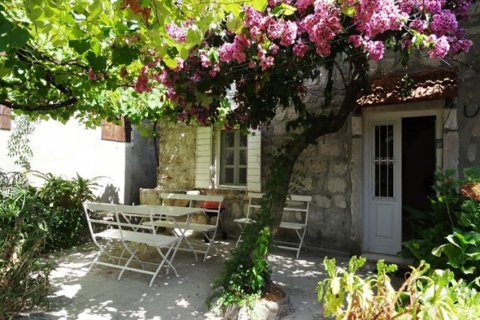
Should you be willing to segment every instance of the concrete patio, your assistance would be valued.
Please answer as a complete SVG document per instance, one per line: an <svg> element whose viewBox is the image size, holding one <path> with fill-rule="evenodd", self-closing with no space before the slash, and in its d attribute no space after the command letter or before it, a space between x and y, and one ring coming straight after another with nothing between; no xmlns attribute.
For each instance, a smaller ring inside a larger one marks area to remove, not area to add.
<svg viewBox="0 0 480 320"><path fill-rule="evenodd" d="M51 276L52 289L50 310L45 315L50 319L86 319L90 320L133 319L220 319L208 313L206 300L212 292L212 286L223 270L225 260L232 248L232 244L223 241L219 246L220 254L209 258L206 262L195 262L192 253L180 251L174 261L179 277L162 273L151 288L148 287L149 276L131 272L126 272L121 280L117 282L118 270L105 267L96 267L88 273L88 267L95 255L95 247L91 244L68 251L51 258L56 267ZM315 251L303 252L297 261L291 251L275 250L270 259L274 281L284 288L291 301L292 310L284 319L321 319L321 305L317 302L315 287L324 274L322 263L323 255ZM337 260L344 262L346 258L337 258Z"/></svg>

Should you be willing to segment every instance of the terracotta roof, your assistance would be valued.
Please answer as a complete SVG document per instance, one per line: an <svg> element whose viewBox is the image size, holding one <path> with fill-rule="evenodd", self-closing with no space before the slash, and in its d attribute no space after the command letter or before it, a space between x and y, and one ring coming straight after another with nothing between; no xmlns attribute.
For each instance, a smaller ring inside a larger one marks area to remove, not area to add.
<svg viewBox="0 0 480 320"><path fill-rule="evenodd" d="M368 92L357 100L357 104L361 107L364 107L412 102L438 99L453 98L458 95L458 81L457 74L452 71L439 70L412 74L408 77L414 80L411 90L411 94L407 96L400 95L401 84L401 80L405 75L386 75L379 78L371 79L370 82Z"/></svg>

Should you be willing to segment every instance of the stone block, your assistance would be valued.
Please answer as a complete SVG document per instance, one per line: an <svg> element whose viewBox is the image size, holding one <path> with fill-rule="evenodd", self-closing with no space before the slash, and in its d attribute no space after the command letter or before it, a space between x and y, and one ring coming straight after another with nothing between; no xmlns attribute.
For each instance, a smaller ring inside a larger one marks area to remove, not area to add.
<svg viewBox="0 0 480 320"><path fill-rule="evenodd" d="M347 183L345 179L339 178L331 178L327 183L327 190L332 193L341 193L345 192L346 186L347 188Z"/></svg>
<svg viewBox="0 0 480 320"><path fill-rule="evenodd" d="M156 189L140 189L140 204L155 205L160 205L162 201L160 197L160 195L161 191Z"/></svg>
<svg viewBox="0 0 480 320"><path fill-rule="evenodd" d="M314 201L317 203L318 207L323 208L330 208L331 206L331 199L325 196L321 195L315 195L314 197Z"/></svg>
<svg viewBox="0 0 480 320"><path fill-rule="evenodd" d="M346 200L344 195L336 195L334 198L334 203L336 207L344 209L348 206L347 205Z"/></svg>
<svg viewBox="0 0 480 320"><path fill-rule="evenodd" d="M345 162L337 162L333 164L333 171L334 173L342 176L345 175L348 169L348 164Z"/></svg>

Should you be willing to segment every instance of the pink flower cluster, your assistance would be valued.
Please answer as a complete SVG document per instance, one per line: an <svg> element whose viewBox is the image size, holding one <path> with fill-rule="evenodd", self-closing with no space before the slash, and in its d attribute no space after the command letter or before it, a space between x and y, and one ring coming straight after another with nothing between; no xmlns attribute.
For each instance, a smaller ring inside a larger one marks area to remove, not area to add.
<svg viewBox="0 0 480 320"><path fill-rule="evenodd" d="M170 37L181 43L184 43L186 40L187 29L183 27L179 27L176 25L172 23L165 25L165 28Z"/></svg>
<svg viewBox="0 0 480 320"><path fill-rule="evenodd" d="M315 44L317 54L325 57L330 54L331 46L329 42L331 41L341 32L342 28L339 15L340 15L339 8L335 7L334 2L319 1L317 0L314 4L314 13L306 16L301 23L301 29L308 34L309 40Z"/></svg>
<svg viewBox="0 0 480 320"><path fill-rule="evenodd" d="M147 72L147 67L144 66L141 70L137 79L135 86L135 90L140 93L149 92L151 92L152 91L152 87L148 85L149 79Z"/></svg>
<svg viewBox="0 0 480 320"><path fill-rule="evenodd" d="M431 31L437 35L437 36L441 36L449 33L454 34L458 28L458 23L455 14L450 11L451 10L446 9L437 14L433 15L432 20L430 27Z"/></svg>

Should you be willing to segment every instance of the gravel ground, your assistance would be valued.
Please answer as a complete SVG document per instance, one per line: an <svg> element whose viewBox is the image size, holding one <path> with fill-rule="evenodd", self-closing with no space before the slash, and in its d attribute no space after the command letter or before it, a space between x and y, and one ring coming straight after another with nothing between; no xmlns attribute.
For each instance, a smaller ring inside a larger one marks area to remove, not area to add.
<svg viewBox="0 0 480 320"><path fill-rule="evenodd" d="M47 312L35 313L19 319L40 320L63 319L108 320L119 319L159 320L169 319L220 319L208 313L206 300L212 292L212 286L221 273L232 246L229 242L219 243L220 253L204 262L195 262L192 254L188 252L179 252L174 260L174 264L180 276L166 275L162 273L151 288L147 287L151 276L127 271L121 280L117 281L118 269L96 266L88 273L88 268L96 253L96 248L90 244L50 257L56 266L51 275L52 288L50 297L51 307ZM324 275L322 263L324 255L314 251L303 252L298 260L294 258L293 252L277 250L269 257L274 281L281 286L289 297L292 306L291 312L282 319L321 319L321 306L316 300L315 288ZM341 263L345 262L347 258L337 258ZM152 252L145 252L147 256Z"/></svg>

